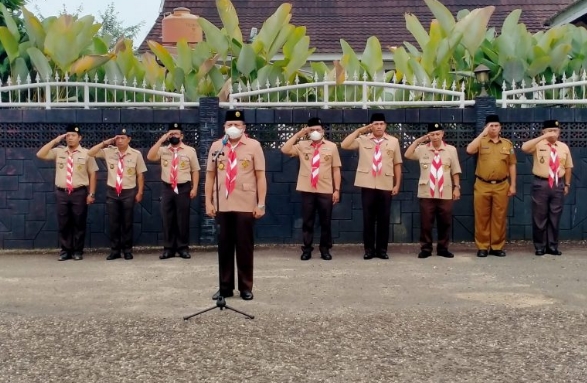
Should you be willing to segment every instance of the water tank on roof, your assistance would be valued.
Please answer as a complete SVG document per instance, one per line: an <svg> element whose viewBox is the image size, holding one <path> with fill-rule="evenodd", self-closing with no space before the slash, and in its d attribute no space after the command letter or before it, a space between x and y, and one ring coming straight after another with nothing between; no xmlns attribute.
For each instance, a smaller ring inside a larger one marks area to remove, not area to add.
<svg viewBox="0 0 587 383"><path fill-rule="evenodd" d="M173 9L173 13L165 13L162 23L162 40L163 44L175 43L184 37L188 43L196 43L202 41L203 37L202 30L197 21L199 16L191 14L190 9L182 7Z"/></svg>

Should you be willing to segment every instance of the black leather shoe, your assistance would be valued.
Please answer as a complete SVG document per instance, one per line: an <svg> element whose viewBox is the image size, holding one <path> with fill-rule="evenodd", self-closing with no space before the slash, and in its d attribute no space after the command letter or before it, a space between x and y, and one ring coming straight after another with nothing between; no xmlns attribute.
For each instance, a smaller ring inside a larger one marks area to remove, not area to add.
<svg viewBox="0 0 587 383"><path fill-rule="evenodd" d="M191 257L191 256L187 250L184 250L179 252L179 256L184 259L190 259Z"/></svg>
<svg viewBox="0 0 587 383"><path fill-rule="evenodd" d="M477 255L477 257L487 257L488 255L488 251L486 250L478 250Z"/></svg>
<svg viewBox="0 0 587 383"><path fill-rule="evenodd" d="M171 258L175 256L175 252L174 252L171 250L164 250L162 254L159 257L159 259L167 259Z"/></svg>
<svg viewBox="0 0 587 383"><path fill-rule="evenodd" d="M489 254L495 256L500 257L504 257L506 256L506 252L503 250L493 250L493 249L489 251Z"/></svg>
<svg viewBox="0 0 587 383"><path fill-rule="evenodd" d="M80 252L75 252L73 255L73 259L77 261L78 260L83 260L83 254Z"/></svg>
<svg viewBox="0 0 587 383"><path fill-rule="evenodd" d="M128 252L124 253L124 259L127 260L132 260L133 258L133 254L131 252Z"/></svg>
<svg viewBox="0 0 587 383"><path fill-rule="evenodd" d="M538 249L535 251L535 255L537 256L541 256L545 255L545 250L543 249Z"/></svg>
<svg viewBox="0 0 587 383"><path fill-rule="evenodd" d="M61 251L59 255L58 261L64 261L68 260L72 258L70 254L66 251Z"/></svg>
<svg viewBox="0 0 587 383"><path fill-rule="evenodd" d="M557 249L547 248L546 251L547 254L558 256L562 255L562 252Z"/></svg>
<svg viewBox="0 0 587 383"><path fill-rule="evenodd" d="M429 251L422 250L418 255L418 258L423 259L423 258L427 258L431 256L431 252Z"/></svg>
<svg viewBox="0 0 587 383"><path fill-rule="evenodd" d="M377 252L376 255L378 258L383 259L389 259L389 257L387 253L388 252Z"/></svg>
<svg viewBox="0 0 587 383"><path fill-rule="evenodd" d="M240 292L240 297L244 300L252 300L254 297L253 293L250 291L245 291L247 290Z"/></svg>
<svg viewBox="0 0 587 383"><path fill-rule="evenodd" d="M374 254L372 250L366 250L363 257L365 261L366 260L369 260L373 258L374 256Z"/></svg>
<svg viewBox="0 0 587 383"><path fill-rule="evenodd" d="M232 290L228 291L222 291L222 293L219 289L212 297L212 300L217 300L219 296L221 296L225 298L232 297L234 296L234 292Z"/></svg>
<svg viewBox="0 0 587 383"><path fill-rule="evenodd" d="M447 250L437 251L437 255L446 258L454 258L454 254L450 252Z"/></svg>
<svg viewBox="0 0 587 383"><path fill-rule="evenodd" d="M325 252L321 253L321 258L324 260L332 260L332 257L330 253L328 252Z"/></svg>
<svg viewBox="0 0 587 383"><path fill-rule="evenodd" d="M119 253L112 252L106 259L108 260L112 260L116 259L121 258L121 254Z"/></svg>
<svg viewBox="0 0 587 383"><path fill-rule="evenodd" d="M301 256L300 259L304 261L306 261L310 259L311 257L311 251L304 251Z"/></svg>

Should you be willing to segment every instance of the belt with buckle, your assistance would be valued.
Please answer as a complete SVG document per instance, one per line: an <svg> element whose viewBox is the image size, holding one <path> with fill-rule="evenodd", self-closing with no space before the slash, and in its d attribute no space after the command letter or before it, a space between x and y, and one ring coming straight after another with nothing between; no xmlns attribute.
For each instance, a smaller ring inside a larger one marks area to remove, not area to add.
<svg viewBox="0 0 587 383"><path fill-rule="evenodd" d="M79 187L73 188L72 191L73 192L77 191L81 189L85 189L88 187L86 186L81 186ZM69 190L66 188L56 187L56 190L64 192L68 192Z"/></svg>
<svg viewBox="0 0 587 383"><path fill-rule="evenodd" d="M476 178L486 183L494 184L498 184L503 182L507 180L508 179L507 177L500 180L486 180L478 176L476 176Z"/></svg>
<svg viewBox="0 0 587 383"><path fill-rule="evenodd" d="M533 176L536 178L542 180L547 180L550 178L546 177L543 177L535 175Z"/></svg>

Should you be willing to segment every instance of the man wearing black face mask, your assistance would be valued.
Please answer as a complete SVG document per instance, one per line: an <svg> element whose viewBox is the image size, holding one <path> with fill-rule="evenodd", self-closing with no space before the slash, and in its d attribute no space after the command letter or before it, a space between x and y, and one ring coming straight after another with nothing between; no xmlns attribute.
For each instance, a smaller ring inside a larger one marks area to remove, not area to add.
<svg viewBox="0 0 587 383"><path fill-rule="evenodd" d="M184 144L181 124L173 123L168 125L168 132L162 136L148 152L147 159L154 162L161 161L161 177L163 182L161 202L161 211L163 223L164 250L159 259L166 259L174 257L177 252L181 258L187 259L191 257L189 253L189 235L190 205L191 199L196 198L200 168L195 149ZM162 146L165 141L169 141L169 146Z"/></svg>

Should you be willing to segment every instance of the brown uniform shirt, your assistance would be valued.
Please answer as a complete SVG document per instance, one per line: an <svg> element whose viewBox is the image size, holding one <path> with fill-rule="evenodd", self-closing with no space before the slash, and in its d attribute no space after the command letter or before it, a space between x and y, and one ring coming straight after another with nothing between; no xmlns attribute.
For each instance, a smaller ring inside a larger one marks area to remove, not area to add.
<svg viewBox="0 0 587 383"><path fill-rule="evenodd" d="M124 174L122 184L123 189L131 189L137 187L137 174L146 172L147 168L141 153L137 150L130 147L129 146L124 157ZM116 187L116 183L119 155L120 152L116 146L109 146L100 150L95 157L104 159L106 163L108 172L107 185L114 188Z"/></svg>
<svg viewBox="0 0 587 383"><path fill-rule="evenodd" d="M218 159L217 168L218 184L220 196L219 200L219 211L224 212L253 212L258 203L256 171L265 171L265 160L263 151L259 142L253 139L243 136L235 150L238 166L235 187L227 199L225 185L228 156L230 150L226 146L223 150L223 154ZM212 145L209 151L207 163L207 172L215 172L213 159L215 153L222 148L222 140L217 140ZM213 186L214 200L214 204L216 207L216 185Z"/></svg>
<svg viewBox="0 0 587 383"><path fill-rule="evenodd" d="M501 181L509 176L509 169L510 165L518 163L515 155L513 143L505 138L500 137L496 143L486 136L482 138L480 144L478 152L478 157L475 175L487 181Z"/></svg>
<svg viewBox="0 0 587 383"><path fill-rule="evenodd" d="M89 175L99 170L94 158L87 155L88 149L78 146L73 155L74 164L72 180L74 188L85 186L89 186ZM67 163L69 155L68 147L64 146L59 146L50 150L48 157L49 160L55 160L56 164L55 181L55 185L60 188L66 188Z"/></svg>
<svg viewBox="0 0 587 383"><path fill-rule="evenodd" d="M442 198L436 190L434 197L431 197L429 181L431 164L434 157L434 149L431 144L419 145L412 156L406 158L414 160L419 160L420 166L420 177L418 183L418 198L453 199L452 174L461 174L461 168L459 163L457 151L454 146L443 143L440 148L440 155L443 168L443 174L444 182Z"/></svg>
<svg viewBox="0 0 587 383"><path fill-rule="evenodd" d="M198 159L194 148L181 143L178 150L178 157L179 161L178 170L178 184L182 184L187 182L191 182L192 177L192 173L197 172L200 170ZM171 183L170 176L173 157L173 153L170 148L171 146L159 147L156 158L161 160L161 180L167 183Z"/></svg>
<svg viewBox="0 0 587 383"><path fill-rule="evenodd" d="M534 175L548 179L549 173L550 147L547 140L545 139L536 144L533 154L533 167L532 171ZM562 178L568 169L573 168L573 163L570 151L567 145L559 141L554 144L556 149L560 164L558 172L559 178Z"/></svg>
<svg viewBox="0 0 587 383"><path fill-rule="evenodd" d="M336 144L325 139L319 149L320 155L320 162L317 189L314 189L311 184L312 160L314 149L310 140L304 140L298 142L293 148L295 153L291 156L298 156L300 160L300 167L298 177L296 190L306 192L331 194L334 192L333 177L333 167L341 167L341 162L338 150Z"/></svg>
<svg viewBox="0 0 587 383"><path fill-rule="evenodd" d="M403 163L398 139L390 135L384 134L383 141L380 146L382 157L382 167L381 174L373 176L372 172L373 158L376 146L373 134L358 136L352 143L349 149L358 149L359 153L359 157L354 186L375 189L387 190L392 191L394 184L394 165Z"/></svg>

